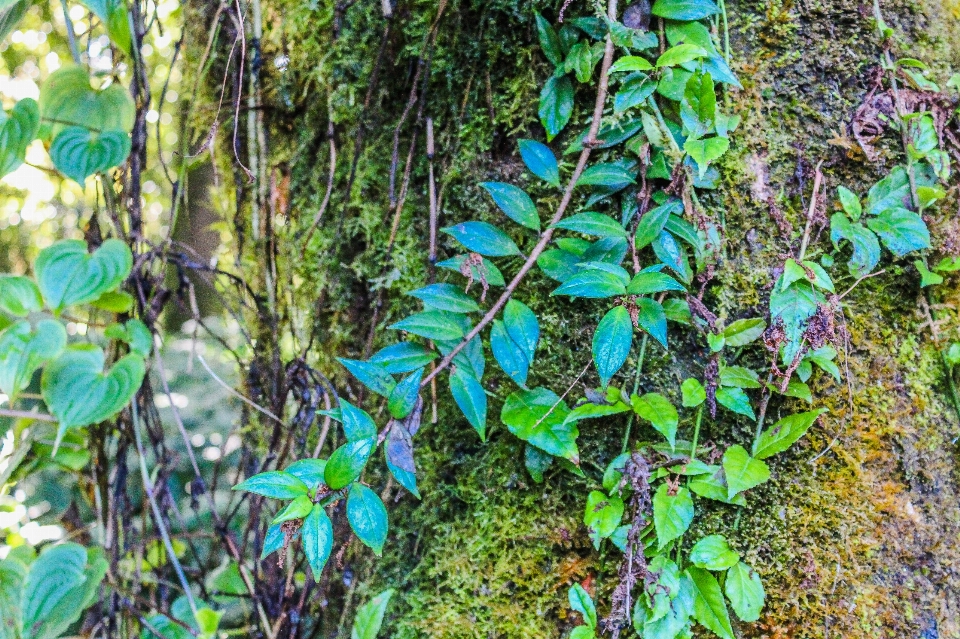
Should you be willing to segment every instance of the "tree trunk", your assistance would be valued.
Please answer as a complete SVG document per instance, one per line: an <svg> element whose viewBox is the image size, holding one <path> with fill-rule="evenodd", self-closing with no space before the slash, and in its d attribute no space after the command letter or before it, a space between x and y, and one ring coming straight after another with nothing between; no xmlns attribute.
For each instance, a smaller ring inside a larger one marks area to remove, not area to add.
<svg viewBox="0 0 960 639"><path fill-rule="evenodd" d="M544 137L537 118L538 90L551 71L537 43L534 8L555 24L560 4L509 0L419 0L307 3L256 0L244 17L246 54L231 50L237 22L224 17L206 83L211 114L226 83L225 111L238 109L238 145L219 148L222 198L235 201L239 272L259 296L248 316L258 342L246 379L248 395L279 415L298 380L296 360L330 378L340 393L358 403L366 398L334 357L361 359L397 339L386 327L420 306L403 293L428 282L429 172L426 119L433 121L440 226L499 215L478 183L490 180L523 181L517 139ZM774 480L757 489L746 508L710 507L695 522L696 534L723 533L761 574L768 600L759 622L735 629L744 637L960 637L960 525L955 443L960 429L914 267L903 260L859 284L843 300L847 352L841 354L844 382L816 377L813 404L831 409L797 446L770 461ZM491 372L489 439L483 443L452 403L444 376L438 385L437 420L422 427L415 440L420 502L371 469L365 480L389 497L391 532L382 559L355 542L331 564L325 602L309 600L310 613L322 618L322 636L336 636L361 602L388 587L399 588L387 620L390 637L561 637L576 623L565 599L570 583L585 582L595 590L602 617L616 579L617 555L594 551L581 522L588 487L620 449L626 419L617 416L581 423L580 450L589 481L555 467L536 485L523 466L523 445L496 418L512 382ZM726 221L726 253L708 287L704 302L723 319L763 316L776 268L803 233L814 168L821 163L831 203L840 184L861 194L903 155L898 136L889 132L878 144L878 161L868 161L849 128L855 111L876 84L883 49L869 3L859 0L741 1L727 2L731 64L745 88L723 90L722 102L743 120L720 164L720 188L703 196L706 207ZM532 272L516 292L539 316L543 335L532 382L582 395L583 385L597 386L592 370L581 378L601 309L595 302L549 296L553 284ZM894 33L893 54L925 61L939 82L960 65L960 8L954 0L889 0L879 5ZM650 343L640 389L677 395L679 381L702 370L709 353L684 331L673 331L671 354ZM266 420L245 432L249 460L269 449L288 460L312 453L316 430L293 433ZM955 190L931 223L935 250L958 252ZM750 424L722 412L703 426L705 440L723 446L751 436ZM573 121L554 148L561 149L589 124L593 87L579 85ZM262 563L264 601L271 616L283 609L282 576L270 558ZM938 289L936 317L955 327L957 291L949 283ZM189 18L194 59L200 59L211 24ZM556 208L557 196L533 190L543 218ZM588 2L565 6L567 18L594 14ZM439 259L455 255L453 241L440 239ZM215 4L199 3L192 15L213 17ZM364 405L384 425L375 401ZM639 342L623 371L635 367ZM198 131L211 124L198 115Z"/></svg>

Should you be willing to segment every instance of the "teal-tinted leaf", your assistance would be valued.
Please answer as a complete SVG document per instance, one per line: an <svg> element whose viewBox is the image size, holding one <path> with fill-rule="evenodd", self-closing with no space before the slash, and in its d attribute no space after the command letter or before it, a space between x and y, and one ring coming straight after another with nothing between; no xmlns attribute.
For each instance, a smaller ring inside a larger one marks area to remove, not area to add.
<svg viewBox="0 0 960 639"><path fill-rule="evenodd" d="M342 422L345 435L348 441L355 441L363 439L367 439L375 436L377 431L375 422L367 412L354 406L344 399L340 398L340 414L337 418Z"/></svg>
<svg viewBox="0 0 960 639"><path fill-rule="evenodd" d="M761 384L757 373L751 369L740 366L724 366L720 372L720 385L738 388L760 388Z"/></svg>
<svg viewBox="0 0 960 639"><path fill-rule="evenodd" d="M825 301L822 295L814 289L812 285L805 281L799 281L782 291L778 283L770 295L770 307L771 317L782 319L788 342L785 359L791 359L799 348L803 333L808 321L818 310L818 304Z"/></svg>
<svg viewBox="0 0 960 639"><path fill-rule="evenodd" d="M658 393L647 393L641 397L635 395L630 399L635 412L643 419L650 422L667 440L672 448L674 447L679 419L678 412L666 397Z"/></svg>
<svg viewBox="0 0 960 639"><path fill-rule="evenodd" d="M402 330L431 340L454 340L462 338L465 333L460 323L455 319L457 315L444 311L424 311L410 316L388 327L395 330Z"/></svg>
<svg viewBox="0 0 960 639"><path fill-rule="evenodd" d="M583 212L560 221L554 227L599 237L619 237L623 238L627 236L626 230L616 221L606 215L593 212Z"/></svg>
<svg viewBox="0 0 960 639"><path fill-rule="evenodd" d="M656 0L652 8L652 14L661 17L676 20L689 21L698 20L719 13L719 7L711 0Z"/></svg>
<svg viewBox="0 0 960 639"><path fill-rule="evenodd" d="M919 215L907 209L898 207L884 210L876 216L867 218L866 224L880 239L887 248L899 258L910 252L930 247L930 236L926 225Z"/></svg>
<svg viewBox="0 0 960 639"><path fill-rule="evenodd" d="M132 129L135 117L135 106L128 89L118 82L114 82L102 90L95 90L90 83L90 76L86 68L81 66L65 65L47 77L41 86L38 102L41 114L40 137L45 141L53 140L65 127L74 126L95 132L115 131L124 132Z"/></svg>
<svg viewBox="0 0 960 639"><path fill-rule="evenodd" d="M626 465L630 457L630 453L621 453L610 462L604 472L602 483L604 490L611 494L617 489L621 482Z"/></svg>
<svg viewBox="0 0 960 639"><path fill-rule="evenodd" d="M106 28L108 36L119 49L128 54L131 52L132 36L126 3L121 0L82 0L81 4L95 14L100 21Z"/></svg>
<svg viewBox="0 0 960 639"><path fill-rule="evenodd" d="M505 281L501 272L490 260L478 256L480 261L479 265L472 262L470 257L466 255L460 255L437 263L438 267L455 271L468 278L468 286L474 282L481 283L485 282L488 286L505 286Z"/></svg>
<svg viewBox="0 0 960 639"><path fill-rule="evenodd" d="M520 386L525 386L529 368L529 363L520 347L511 339L502 320L494 320L490 335L490 345L495 358L504 372Z"/></svg>
<svg viewBox="0 0 960 639"><path fill-rule="evenodd" d="M575 464L580 463L575 439L579 433L575 423L564 423L570 411L562 399L550 390L544 388L516 391L508 397L503 406L501 413L501 420L514 435L550 454L567 459Z"/></svg>
<svg viewBox="0 0 960 639"><path fill-rule="evenodd" d="M412 412L417 402L419 395L420 384L423 374L423 369L418 369L398 383L388 399L388 409L392 417L396 419L403 419Z"/></svg>
<svg viewBox="0 0 960 639"><path fill-rule="evenodd" d="M294 499L275 516L271 523L273 525L280 524L287 521L304 518L309 514L313 506L311 498L307 495L301 495Z"/></svg>
<svg viewBox="0 0 960 639"><path fill-rule="evenodd" d="M24 163L27 148L37 136L40 123L40 115L37 103L31 98L26 98L17 102L9 113L0 110L0 177L14 171ZM6 19L12 16L11 10L18 12L22 16L21 7L24 12L31 4L27 0L8 0L0 8L0 36L6 25Z"/></svg>
<svg viewBox="0 0 960 639"><path fill-rule="evenodd" d="M636 303L638 310L637 322L640 328L642 329L659 342L664 348L668 348L667 343L667 331L666 318L664 307L659 303L651 299L642 297L636 299Z"/></svg>
<svg viewBox="0 0 960 639"><path fill-rule="evenodd" d="M626 294L626 289L624 284L618 276L604 271L596 270L586 270L572 276L550 294L553 295L567 295L572 297L595 298L607 298Z"/></svg>
<svg viewBox="0 0 960 639"><path fill-rule="evenodd" d="M619 114L632 108L643 104L649 96L653 94L657 86L656 82L647 75L639 72L628 77L622 84L614 98L614 111ZM647 63L648 68L651 66Z"/></svg>
<svg viewBox="0 0 960 639"><path fill-rule="evenodd" d="M536 11L535 16L540 46L548 60L555 66L560 66L563 62L564 58L560 42L556 32L547 20Z"/></svg>
<svg viewBox="0 0 960 639"><path fill-rule="evenodd" d="M510 184L499 182L486 182L480 184L491 196L497 205L509 218L525 227L540 231L540 222L536 207L527 193L518 187Z"/></svg>
<svg viewBox="0 0 960 639"><path fill-rule="evenodd" d="M681 43L668 49L662 54L658 58L655 66L659 68L678 66L694 60L709 56L709 52L694 44L690 43Z"/></svg>
<svg viewBox="0 0 960 639"><path fill-rule="evenodd" d="M309 492L308 486L294 475L283 471L270 471L255 475L233 487L233 490L249 492L273 499L293 499Z"/></svg>
<svg viewBox="0 0 960 639"><path fill-rule="evenodd" d="M761 318L753 318L751 319L743 319L734 321L723 330L723 334L726 344L730 346L737 347L745 346L760 337L766 328L766 323Z"/></svg>
<svg viewBox="0 0 960 639"><path fill-rule="evenodd" d="M691 246L697 254L703 253L705 249L705 243L695 226L678 215L670 215L664 228L676 237Z"/></svg>
<svg viewBox="0 0 960 639"><path fill-rule="evenodd" d="M823 412L828 412L824 407L815 410L788 416L778 421L762 433L753 446L753 458L764 459L787 449L795 442L801 438Z"/></svg>
<svg viewBox="0 0 960 639"><path fill-rule="evenodd" d="M324 471L326 464L326 460L309 458L296 461L287 467L282 471L299 479L313 491L324 481Z"/></svg>
<svg viewBox="0 0 960 639"><path fill-rule="evenodd" d="M716 390L716 399L719 404L732 411L738 414L743 415L753 420L757 419L750 403L749 398L741 388L731 387L723 387Z"/></svg>
<svg viewBox="0 0 960 639"><path fill-rule="evenodd" d="M50 157L57 170L83 186L87 177L120 165L125 161L131 150L130 136L124 131L110 130L97 133L81 126L71 126L62 130L55 138L50 148Z"/></svg>
<svg viewBox="0 0 960 639"><path fill-rule="evenodd" d="M571 609L580 613L587 627L591 628L595 628L597 624L597 612L593 600L583 587L579 583L575 583L569 590L568 595L568 599Z"/></svg>
<svg viewBox="0 0 960 639"><path fill-rule="evenodd" d="M543 272L548 277L562 283L580 271L577 265L581 260L581 256L561 249L551 249L541 253L537 260L537 265Z"/></svg>
<svg viewBox="0 0 960 639"><path fill-rule="evenodd" d="M384 449L387 467L393 476L401 485L418 498L420 497L416 481L416 471L413 453L414 452L411 434L405 426L400 421L393 421L388 433Z"/></svg>
<svg viewBox="0 0 960 639"><path fill-rule="evenodd" d="M626 288L626 293L633 295L643 295L667 291L686 291L685 287L667 274L659 272L642 272L635 275Z"/></svg>
<svg viewBox="0 0 960 639"><path fill-rule="evenodd" d="M338 362L342 364L355 378L375 393L388 398L396 386L396 382L383 366L372 362L366 362L341 358L337 358Z"/></svg>
<svg viewBox="0 0 960 639"><path fill-rule="evenodd" d="M552 76L546 82L541 92L538 113L540 120L546 131L548 143L563 130L572 115L574 102L573 95L573 85L569 78L565 76L560 77Z"/></svg>
<svg viewBox="0 0 960 639"><path fill-rule="evenodd" d="M525 446L524 460L525 466L535 483L543 483L546 470L551 466L554 460L553 456L527 443Z"/></svg>
<svg viewBox="0 0 960 639"><path fill-rule="evenodd" d="M325 484L334 490L338 490L346 486L358 478L362 472L376 444L376 438L371 438L349 442L334 451L327 462L324 473Z"/></svg>
<svg viewBox="0 0 960 639"><path fill-rule="evenodd" d="M22 320L5 329L0 335L0 389L8 396L11 403L16 400L19 395L30 383L36 370L45 363L59 356L67 344L67 335L64 326L57 320L45 319L38 322L33 328L28 321Z"/></svg>
<svg viewBox="0 0 960 639"><path fill-rule="evenodd" d="M437 310L458 313L469 313L481 310L476 302L458 287L444 283L439 283L426 286L407 293L411 296L421 300L428 306Z"/></svg>
<svg viewBox="0 0 960 639"><path fill-rule="evenodd" d="M605 262L618 265L621 264L629 248L627 239L619 237L605 237L591 244L583 251L581 262Z"/></svg>
<svg viewBox="0 0 960 639"><path fill-rule="evenodd" d="M653 248L656 256L679 276L682 281L688 283L692 281L693 274L690 268L688 256L686 250L680 245L672 234L665 230L653 241Z"/></svg>
<svg viewBox="0 0 960 639"><path fill-rule="evenodd" d="M617 373L625 362L631 349L633 334L633 324L629 313L624 306L615 306L600 321L594 334L592 345L593 359L598 371L602 386L606 387L613 375Z"/></svg>
<svg viewBox="0 0 960 639"><path fill-rule="evenodd" d="M334 533L332 523L324 509L320 504L316 504L305 519L300 531L302 538L303 547L315 581L320 582L322 571L331 553Z"/></svg>
<svg viewBox="0 0 960 639"><path fill-rule="evenodd" d="M358 609L354 624L351 633L351 639L376 639L381 628L386 609L394 593L394 589L388 589L372 599Z"/></svg>
<svg viewBox="0 0 960 639"><path fill-rule="evenodd" d="M716 82L729 84L737 88L743 88L741 83L737 77L730 68L724 58L719 55L712 55L701 60L702 70L710 74ZM729 132L736 128L736 126L721 126L722 117L719 113L717 117L716 127L718 134L726 138Z"/></svg>
<svg viewBox="0 0 960 639"><path fill-rule="evenodd" d="M682 401L682 405L689 408L696 407L703 403L706 398L706 391L700 381L694 378L687 378L681 385Z"/></svg>
<svg viewBox="0 0 960 639"><path fill-rule="evenodd" d="M389 374L403 374L425 366L433 361L437 356L435 352L422 345L412 342L398 342L379 351L370 358L369 362L380 366Z"/></svg>
<svg viewBox="0 0 960 639"><path fill-rule="evenodd" d="M74 543L65 543L46 548L31 565L23 584L23 603L22 616L25 639L55 639L65 635L67 630L95 600L101 583L109 565L99 548L86 548Z"/></svg>
<svg viewBox="0 0 960 639"><path fill-rule="evenodd" d="M486 222L474 221L468 221L441 230L450 235L471 251L490 257L518 255L519 249L510 237L496 227Z"/></svg>
<svg viewBox="0 0 960 639"><path fill-rule="evenodd" d="M852 191L842 186L838 186L838 195L842 208L850 219L855 222L859 220L862 213L862 206L858 197Z"/></svg>
<svg viewBox="0 0 960 639"><path fill-rule="evenodd" d="M530 364L534 361L535 353L539 339L540 331L539 324L535 313L528 307L515 299L510 299L506 304L503 315L505 328L512 341L518 345L522 353Z"/></svg>
<svg viewBox="0 0 960 639"><path fill-rule="evenodd" d="M830 239L837 249L841 240L846 240L850 242L853 250L852 256L848 263L848 267L852 275L856 277L862 277L871 272L880 260L880 245L875 234L859 223L852 223L843 213L836 213L831 218L831 226Z"/></svg>
<svg viewBox="0 0 960 639"><path fill-rule="evenodd" d="M608 496L604 493L599 491L592 491L588 496L583 520L588 529L595 548L599 548L600 541L610 536L620 524L624 511L624 504L621 498L614 496Z"/></svg>
<svg viewBox="0 0 960 639"><path fill-rule="evenodd" d="M672 199L664 204L651 209L641 216L635 236L635 245L638 250L648 245L656 239L662 232L671 214L677 212L682 211L682 202L676 199Z"/></svg>
<svg viewBox="0 0 960 639"><path fill-rule="evenodd" d="M704 139L688 139L684 144L684 149L696 162L699 169L699 174L701 178L705 175L708 166L725 154L729 147L729 139L722 137L713 137Z"/></svg>
<svg viewBox="0 0 960 639"><path fill-rule="evenodd" d="M68 306L87 303L97 300L102 294L119 286L129 274L132 267L132 254L125 243L117 239L108 239L90 255L87 251L87 244L80 240L62 240L42 250L38 256L34 266L40 290L48 307L57 312Z"/></svg>
<svg viewBox="0 0 960 639"><path fill-rule="evenodd" d="M694 584L694 594L693 617L700 623L723 639L734 639L728 613L719 584L714 576L702 568L691 566L685 572Z"/></svg>
<svg viewBox="0 0 960 639"><path fill-rule="evenodd" d="M733 445L725 451L723 458L723 466L728 487L728 497L732 498L738 493L750 489L767 481L770 477L770 470L766 463L758 459L753 459L741 445Z"/></svg>
<svg viewBox="0 0 960 639"><path fill-rule="evenodd" d="M461 411L480 436L482 440L486 439L487 398L482 385L471 370L458 366L449 376L451 394Z"/></svg>
<svg viewBox="0 0 960 639"><path fill-rule="evenodd" d="M831 346L828 345L816 350L808 353L805 358L811 362L816 364L824 371L832 375L837 382L841 382L841 376L839 368L834 361L837 356L837 351Z"/></svg>
<svg viewBox="0 0 960 639"><path fill-rule="evenodd" d="M878 215L887 209L896 208L901 208L909 204L911 197L910 183L908 174L904 166L896 166L889 174L868 190L865 207L866 213L870 215Z"/></svg>
<svg viewBox="0 0 960 639"><path fill-rule="evenodd" d="M582 262L577 265L584 270L598 270L608 273L617 277L625 287L630 281L630 275L628 271L619 265L600 261L602 262Z"/></svg>
<svg viewBox="0 0 960 639"><path fill-rule="evenodd" d="M699 540L690 551L690 561L697 566L704 569L715 571L725 570L739 562L740 555L731 549L725 537L721 535L709 535Z"/></svg>
<svg viewBox="0 0 960 639"><path fill-rule="evenodd" d="M386 508L377 494L362 484L354 483L350 489L347 500L347 516L349 524L360 541L372 549L378 556L382 554L382 549L388 533L388 520Z"/></svg>
<svg viewBox="0 0 960 639"><path fill-rule="evenodd" d="M753 569L743 562L739 562L728 570L725 583L725 592L738 618L746 622L752 622L758 620L763 607L765 598L765 592L759 576Z"/></svg>
<svg viewBox="0 0 960 639"><path fill-rule="evenodd" d="M550 148L538 141L527 139L520 139L519 146L521 157L529 170L536 176L554 186L560 187L559 170L556 158Z"/></svg>
<svg viewBox="0 0 960 639"><path fill-rule="evenodd" d="M59 421L58 439L67 429L93 424L108 419L124 408L131 400L143 381L145 370L144 360L140 355L129 354L119 359L108 372L104 372L105 357L101 349L92 345L75 345L68 348L56 359L46 366L41 381L41 388L44 399L51 412Z"/></svg>
<svg viewBox="0 0 960 639"><path fill-rule="evenodd" d="M273 553L279 550L284 546L286 537L281 525L277 524L269 527L264 538L263 549L260 558L261 560Z"/></svg>
<svg viewBox="0 0 960 639"><path fill-rule="evenodd" d="M2 274L0 278L0 311L19 317L25 317L31 313L40 311L43 304L39 289L33 281L27 277Z"/></svg>
<svg viewBox="0 0 960 639"><path fill-rule="evenodd" d="M671 489L665 484L661 484L658 488L653 499L654 522L659 548L663 548L666 544L682 535L689 527L694 517L694 506L689 490L685 487L679 488L675 494L671 494Z"/></svg>
<svg viewBox="0 0 960 639"><path fill-rule="evenodd" d="M635 183L635 173L628 170L620 163L600 163L589 167L583 172L577 182L577 186L623 187L627 185Z"/></svg>

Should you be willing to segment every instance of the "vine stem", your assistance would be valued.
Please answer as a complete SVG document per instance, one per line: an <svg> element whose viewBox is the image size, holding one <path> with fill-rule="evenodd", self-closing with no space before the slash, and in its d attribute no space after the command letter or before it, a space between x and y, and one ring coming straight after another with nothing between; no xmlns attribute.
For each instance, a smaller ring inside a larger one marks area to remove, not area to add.
<svg viewBox="0 0 960 639"><path fill-rule="evenodd" d="M21 410L7 409L0 409L0 417L4 417L28 419L32 419L37 421L54 422L58 422L57 418L52 415Z"/></svg>
<svg viewBox="0 0 960 639"><path fill-rule="evenodd" d="M519 284L533 266L552 238L555 225L561 221L572 199L575 187L588 162L592 149L596 145L608 89L608 73L613 60L614 46L610 33L606 38L603 58L591 125L574 171L567 184L561 201L548 226L516 275L510 282L502 294L479 322L441 361L421 382L420 389L424 388L443 370L449 367L455 356L491 322L508 301ZM616 20L618 0L608 0L607 7L608 18Z"/></svg>
<svg viewBox="0 0 960 639"><path fill-rule="evenodd" d="M639 390L639 386L642 369L645 357L646 348L648 343L648 333L643 335L634 378L633 395L637 394ZM628 422L625 429L621 452L624 453L627 451L629 440L634 419L634 412L631 411L628 418Z"/></svg>

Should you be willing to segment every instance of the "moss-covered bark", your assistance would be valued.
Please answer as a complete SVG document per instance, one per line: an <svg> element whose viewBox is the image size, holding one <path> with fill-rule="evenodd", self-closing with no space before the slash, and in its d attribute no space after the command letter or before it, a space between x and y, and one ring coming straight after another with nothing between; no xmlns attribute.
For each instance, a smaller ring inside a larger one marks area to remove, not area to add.
<svg viewBox="0 0 960 639"><path fill-rule="evenodd" d="M442 223L494 214L477 183L494 178L523 182L515 138L540 136L536 116L538 86L549 72L536 43L531 2L512 0L401 0L387 21L379 3L314 3L262 0L263 38L246 56L261 76L260 114L267 167L254 183L234 167L233 212L242 257L237 270L261 286L260 339L249 379L251 394L281 410L283 391L278 362L301 356L353 396L358 394L332 358L367 356L372 319L374 348L393 339L383 327L416 306L401 293L426 281L427 175L424 118L435 120ZM918 276L906 262L860 284L844 301L848 340L843 385L822 376L814 387L815 401L831 411L796 448L772 462L773 481L758 490L742 513L716 507L696 523L703 532L724 531L762 575L769 601L759 623L741 628L744 637L960 637L960 517L955 445L960 428L948 402L939 357L919 310ZM389 623L391 637L560 637L569 626L565 592L572 580L592 579L602 594L612 588L616 559L594 552L580 523L587 482L555 469L542 485L533 484L523 467L521 445L502 426L494 426L485 445L454 410L441 383L439 419L416 436L422 502L405 495L391 505L392 531L383 560L354 545L333 572L328 606L316 606L326 634L336 632L343 607L391 585L401 589ZM822 160L831 194L840 182L862 192L896 161L900 143L891 137L882 163L874 165L845 143L847 123L870 88L881 51L868 3L852 0L727 2L733 65L745 88L726 92L723 100L744 120L721 167L722 186L704 202L726 217L728 253L708 291L710 306L729 318L762 315L778 258L798 239L811 167ZM535 381L562 389L571 385L589 359L589 340L601 309L596 304L549 297L550 284L532 274L517 295L538 312L544 332ZM953 0L895 0L880 3L902 54L926 61L940 80L960 65L960 6ZM678 332L673 354L651 348L640 387L674 394L679 380L703 366L706 354ZM581 430L586 472L593 477L620 449L624 420L610 417ZM723 444L749 439L753 424L727 416L705 425L707 440ZM233 35L228 24L221 33L208 79L209 100L216 102ZM317 230L305 245L306 234L325 197L331 157L327 130L332 121L337 160L331 194ZM573 132L589 118L590 89L581 89ZM268 253L276 259L276 300L264 289ZM493 375L492 423L509 388ZM240 156L246 164L251 145L242 113ZM949 240L950 223L932 221L940 247ZM197 20L193 47L202 52L208 26ZM771 215L772 200L795 232L783 232ZM264 445L263 428L250 427L247 438L253 448ZM409 186L403 206L398 206L412 140ZM558 202L529 184L544 212ZM566 15L592 13L587 3L571 3ZM252 229L252 202L259 200L261 229ZM536 3L536 8L554 18L557 3Z"/></svg>

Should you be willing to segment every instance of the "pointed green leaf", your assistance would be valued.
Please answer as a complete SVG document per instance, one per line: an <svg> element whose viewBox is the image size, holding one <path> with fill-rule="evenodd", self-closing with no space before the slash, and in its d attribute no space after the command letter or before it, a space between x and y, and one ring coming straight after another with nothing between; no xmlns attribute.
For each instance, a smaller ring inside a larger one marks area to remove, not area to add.
<svg viewBox="0 0 960 639"><path fill-rule="evenodd" d="M676 409L667 398L658 393L648 393L642 396L635 395L630 399L635 412L643 419L650 422L667 440L672 448L675 444L676 434L679 421L679 416Z"/></svg>
<svg viewBox="0 0 960 639"><path fill-rule="evenodd" d="M389 397L396 385L394 378L387 372L385 368L372 362L366 362L341 358L337 358L337 361L343 365L355 378L375 393L385 397Z"/></svg>
<svg viewBox="0 0 960 639"><path fill-rule="evenodd" d="M457 340L466 335L461 325L456 319L457 315L446 311L425 311L410 316L388 327L394 330L400 330L432 340Z"/></svg>
<svg viewBox="0 0 960 639"><path fill-rule="evenodd" d="M491 196L499 208L511 219L521 225L536 231L540 230L540 219L535 205L527 193L518 187L510 184L499 182L486 182L480 184Z"/></svg>
<svg viewBox="0 0 960 639"><path fill-rule="evenodd" d="M486 440L487 397L482 385L471 370L465 367L458 366L449 376L449 381L451 393L457 405L468 421L478 433L482 440Z"/></svg>
<svg viewBox="0 0 960 639"><path fill-rule="evenodd" d="M334 536L332 522L321 504L315 504L309 514L305 519L300 531L302 538L303 547L315 581L320 582L323 569L326 564L331 553Z"/></svg>
<svg viewBox="0 0 960 639"><path fill-rule="evenodd" d="M437 310L458 313L469 313L479 311L479 307L475 300L463 292L460 288L450 284L440 283L426 286L406 293L423 301L425 305Z"/></svg>
<svg viewBox="0 0 960 639"><path fill-rule="evenodd" d="M333 490L337 490L346 486L358 478L362 472L376 444L376 438L371 438L349 442L334 451L327 462L324 472L325 483Z"/></svg>
<svg viewBox="0 0 960 639"><path fill-rule="evenodd" d="M631 348L633 336L633 325L629 313L624 306L616 306L605 315L598 325L594 334L592 346L593 359L598 371L602 386L606 387L612 377L625 363Z"/></svg>
<svg viewBox="0 0 960 639"><path fill-rule="evenodd" d="M740 557L738 553L731 549L725 537L721 535L709 535L699 540L690 551L690 561L700 568L715 571L725 570L738 562Z"/></svg>
<svg viewBox="0 0 960 639"><path fill-rule="evenodd" d="M764 459L787 449L804 435L821 414L827 412L827 408L820 408L815 410L796 414L785 417L774 424L762 433L755 443L753 450L753 458Z"/></svg>
<svg viewBox="0 0 960 639"><path fill-rule="evenodd" d="M88 303L98 299L103 293L115 289L126 279L132 268L132 255L128 246L120 240L108 239L90 255L87 251L87 244L80 240L62 240L42 250L38 256L34 266L40 290L48 307L56 312L68 306Z"/></svg>
<svg viewBox="0 0 960 639"><path fill-rule="evenodd" d="M520 154L526 166L533 174L554 186L560 187L559 170L556 158L550 148L543 144L534 140L526 139L520 139L519 144Z"/></svg>
<svg viewBox="0 0 960 639"><path fill-rule="evenodd" d="M693 617L700 623L723 639L734 639L728 613L719 584L714 576L702 568L691 566L685 572L694 584L694 596Z"/></svg>
<svg viewBox="0 0 960 639"><path fill-rule="evenodd" d="M511 238L498 228L488 223L479 221L467 221L441 230L453 237L464 246L471 251L490 257L518 255L520 251Z"/></svg>
<svg viewBox="0 0 960 639"><path fill-rule="evenodd" d="M347 517L350 525L360 541L372 549L378 556L382 554L382 549L388 533L388 521L386 509L378 495L362 484L354 483L350 489L347 501Z"/></svg>
<svg viewBox="0 0 960 639"><path fill-rule="evenodd" d="M758 620L764 604L765 592L758 574L745 563L740 562L728 569L725 584L725 592L738 618L746 622L752 622Z"/></svg>
<svg viewBox="0 0 960 639"><path fill-rule="evenodd" d="M398 383L388 399L388 409L391 415L396 419L403 419L412 412L417 402L419 395L420 384L423 374L423 369L418 369Z"/></svg>
<svg viewBox="0 0 960 639"><path fill-rule="evenodd" d="M508 396L501 411L501 420L513 434L521 439L554 456L565 458L575 464L579 464L579 454L575 440L579 433L575 423L565 422L570 410L560 397L546 388L535 388L515 392Z"/></svg>
<svg viewBox="0 0 960 639"><path fill-rule="evenodd" d="M540 120L546 131L548 143L561 132L568 122L572 114L574 103L572 81L566 76L558 77L552 76L546 82L541 92L538 113Z"/></svg>
<svg viewBox="0 0 960 639"><path fill-rule="evenodd" d="M666 544L682 535L689 527L693 519L694 513L694 507L690 492L686 487L680 487L674 495L666 484L661 484L658 488L653 499L654 522L659 548L663 548Z"/></svg>
<svg viewBox="0 0 960 639"><path fill-rule="evenodd" d="M233 487L233 490L249 492L273 499L294 499L309 492L309 488L302 480L290 473L282 471L270 471L255 475Z"/></svg>

